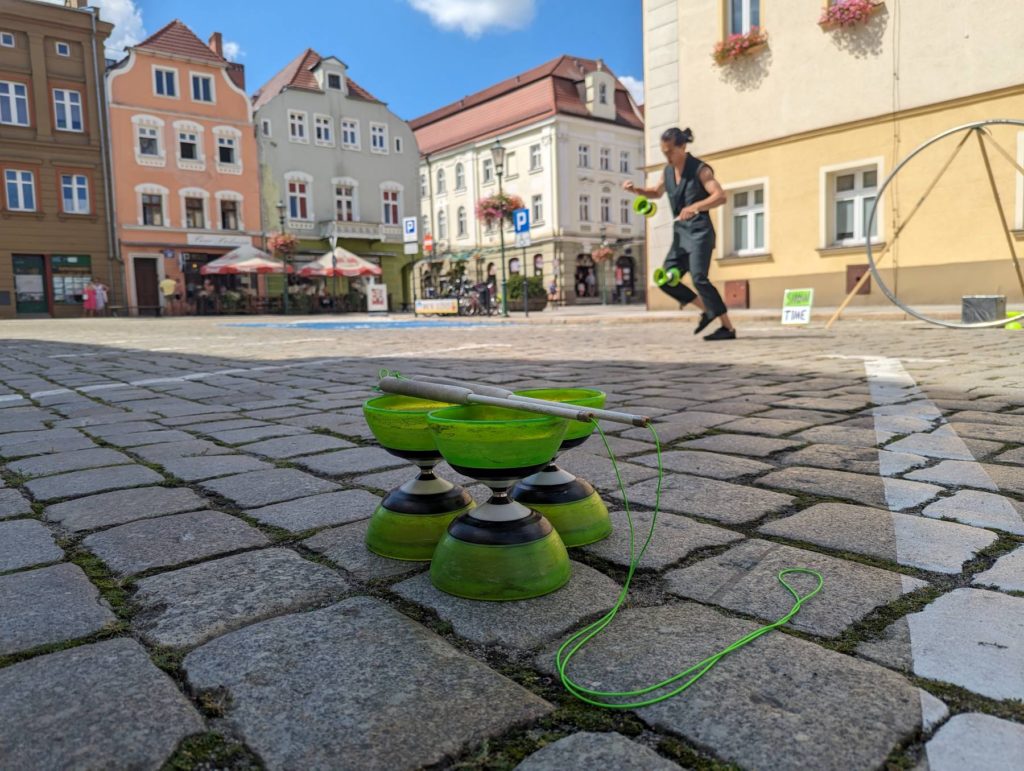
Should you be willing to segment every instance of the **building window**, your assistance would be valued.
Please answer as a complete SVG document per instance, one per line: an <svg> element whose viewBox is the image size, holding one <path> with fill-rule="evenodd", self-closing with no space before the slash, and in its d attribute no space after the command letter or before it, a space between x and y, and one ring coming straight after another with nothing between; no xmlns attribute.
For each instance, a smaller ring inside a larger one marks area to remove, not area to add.
<svg viewBox="0 0 1024 771"><path fill-rule="evenodd" d="M71 47L69 43L63 41L59 41L55 43L55 50L57 55L63 57L71 57Z"/></svg>
<svg viewBox="0 0 1024 771"><path fill-rule="evenodd" d="M588 145L582 144L578 146L578 166L581 168L590 168L590 149Z"/></svg>
<svg viewBox="0 0 1024 771"><path fill-rule="evenodd" d="M541 144L535 144L530 146L530 171L539 171L542 167Z"/></svg>
<svg viewBox="0 0 1024 771"><path fill-rule="evenodd" d="M461 162L456 164L455 169L455 190L465 190L465 177L464 166Z"/></svg>
<svg viewBox="0 0 1024 771"><path fill-rule="evenodd" d="M308 143L307 122L307 113L299 111L289 111L289 141L299 143Z"/></svg>
<svg viewBox="0 0 1024 771"><path fill-rule="evenodd" d="M877 196L877 168L838 172L832 176L833 213L833 245L852 245L865 243L867 239L866 230L872 208ZM878 236L878 222L876 218L870 233L872 239Z"/></svg>
<svg viewBox="0 0 1024 771"><path fill-rule="evenodd" d="M360 147L359 130L358 121L351 119L343 119L341 122L342 136L342 146L347 149L353 149L358 150Z"/></svg>
<svg viewBox="0 0 1024 771"><path fill-rule="evenodd" d="M270 119L261 119L261 129L263 137L272 137L272 124Z"/></svg>
<svg viewBox="0 0 1024 771"><path fill-rule="evenodd" d="M55 125L58 131L83 132L82 106L81 95L79 91L60 89L54 89L53 94L55 114Z"/></svg>
<svg viewBox="0 0 1024 771"><path fill-rule="evenodd" d="M179 160L197 161L200 160L198 137L197 133L193 131L179 131Z"/></svg>
<svg viewBox="0 0 1024 771"><path fill-rule="evenodd" d="M611 171L611 150L608 148L601 148L599 158L600 170L605 171Z"/></svg>
<svg viewBox="0 0 1024 771"><path fill-rule="evenodd" d="M220 215L221 229L236 231L240 229L239 224L239 202L235 200L220 200Z"/></svg>
<svg viewBox="0 0 1024 771"><path fill-rule="evenodd" d="M382 189L383 209L383 223L387 225L399 225L401 220L400 213L400 191L394 188Z"/></svg>
<svg viewBox="0 0 1024 771"><path fill-rule="evenodd" d="M171 98L176 98L177 94L176 81L177 71L172 69L158 68L154 68L154 90L156 95Z"/></svg>
<svg viewBox="0 0 1024 771"><path fill-rule="evenodd" d="M50 264L52 280L52 295L55 303L79 305L83 300L85 288L92 279L91 257L82 255L78 256L53 255L50 259Z"/></svg>
<svg viewBox="0 0 1024 771"><path fill-rule="evenodd" d="M519 258L515 257L510 259L508 264L509 274L514 276L519 274L521 270L521 263Z"/></svg>
<svg viewBox="0 0 1024 771"><path fill-rule="evenodd" d="M153 157L160 157L159 138L159 129L149 126L138 126L137 130L139 155Z"/></svg>
<svg viewBox="0 0 1024 771"><path fill-rule="evenodd" d="M26 84L5 81L0 81L0 123L4 124L22 126L30 126L29 120L27 89Z"/></svg>
<svg viewBox="0 0 1024 771"><path fill-rule="evenodd" d="M487 158L483 160L482 168L483 172L482 178L484 184L489 184L494 182L494 170L493 159Z"/></svg>
<svg viewBox="0 0 1024 771"><path fill-rule="evenodd" d="M439 209L437 216L437 220L438 236L439 240L443 240L447 238L447 219L445 211L443 209Z"/></svg>
<svg viewBox="0 0 1024 771"><path fill-rule="evenodd" d="M162 195L156 194L143 194L141 202L142 204L142 225L161 227L164 225L163 206L163 199Z"/></svg>
<svg viewBox="0 0 1024 771"><path fill-rule="evenodd" d="M336 73L328 73L327 80L328 88L334 90L342 90L342 82L341 75Z"/></svg>
<svg viewBox="0 0 1024 771"><path fill-rule="evenodd" d="M737 191L731 194L732 241L731 252L738 255L750 254L763 251L765 247L764 222L765 218L764 195L764 187L758 187Z"/></svg>
<svg viewBox="0 0 1024 771"><path fill-rule="evenodd" d="M303 180L294 179L287 182L289 218L295 220L310 220L312 211L309 198L309 184Z"/></svg>
<svg viewBox="0 0 1024 771"><path fill-rule="evenodd" d="M495 229L495 224L493 220L486 220L484 224L484 230L485 234L493 236Z"/></svg>
<svg viewBox="0 0 1024 771"><path fill-rule="evenodd" d="M533 195L531 201L531 226L535 226L543 222L544 215L543 204L543 199L542 195Z"/></svg>
<svg viewBox="0 0 1024 771"><path fill-rule="evenodd" d="M61 175L61 187L63 210L65 214L90 214L88 180L85 175L68 175Z"/></svg>
<svg viewBox="0 0 1024 771"><path fill-rule="evenodd" d="M623 225L627 225L631 224L631 203L629 199L621 199L620 204L620 223Z"/></svg>
<svg viewBox="0 0 1024 771"><path fill-rule="evenodd" d="M355 208L355 188L353 184L345 183L336 183L335 188L336 221L356 221Z"/></svg>
<svg viewBox="0 0 1024 771"><path fill-rule="evenodd" d="M467 216L465 207L459 206L457 213L457 237L465 237L467 234Z"/></svg>
<svg viewBox="0 0 1024 771"><path fill-rule="evenodd" d="M590 196L585 194L579 195L579 218L581 222L586 222L590 221Z"/></svg>
<svg viewBox="0 0 1024 771"><path fill-rule="evenodd" d="M611 215L611 197L603 196L600 200L600 219L602 223L611 223L612 220Z"/></svg>
<svg viewBox="0 0 1024 771"><path fill-rule="evenodd" d="M387 126L383 124L370 123L371 135L371 152L387 154Z"/></svg>
<svg viewBox="0 0 1024 771"><path fill-rule="evenodd" d="M438 169L436 176L436 191L438 195L442 195L446 194L446 183L445 174L443 169Z"/></svg>
<svg viewBox="0 0 1024 771"><path fill-rule="evenodd" d="M317 114L314 118L314 136L316 145L334 147L333 126L333 121L331 117Z"/></svg>
<svg viewBox="0 0 1024 771"><path fill-rule="evenodd" d="M427 178L426 174L422 173L420 175L420 190L421 198L425 198L428 194L427 183Z"/></svg>
<svg viewBox="0 0 1024 771"><path fill-rule="evenodd" d="M192 99L197 102L214 103L214 86L212 76L197 74L192 74L191 78L192 86Z"/></svg>
<svg viewBox="0 0 1024 771"><path fill-rule="evenodd" d="M15 48L15 38L13 33L9 32L0 32L0 47Z"/></svg>
<svg viewBox="0 0 1024 771"><path fill-rule="evenodd" d="M604 105L608 104L608 95L607 84L601 83L598 88L598 93L599 95L598 100L600 104Z"/></svg>
<svg viewBox="0 0 1024 771"><path fill-rule="evenodd" d="M513 150L513 152L508 152L505 159L505 167L504 172L506 177L510 179L514 178L518 176L518 166L516 154Z"/></svg>
<svg viewBox="0 0 1024 771"><path fill-rule="evenodd" d="M218 145L218 163L225 165L233 165L237 164L237 143L235 138L231 137L218 137L217 141Z"/></svg>
<svg viewBox="0 0 1024 771"><path fill-rule="evenodd" d="M205 218L204 203L203 198L185 197L185 227L191 229L201 229L205 228Z"/></svg>
<svg viewBox="0 0 1024 771"><path fill-rule="evenodd" d="M760 0L729 0L729 34L746 34L754 27L760 27Z"/></svg>
<svg viewBox="0 0 1024 771"><path fill-rule="evenodd" d="M8 210L29 212L37 210L34 175L31 171L8 169L5 173L5 180L7 207Z"/></svg>
<svg viewBox="0 0 1024 771"><path fill-rule="evenodd" d="M395 147L395 153L403 153L403 146L401 137L395 137L394 143Z"/></svg>
<svg viewBox="0 0 1024 771"><path fill-rule="evenodd" d="M543 254L535 254L533 258L534 267L533 270L535 277L542 277L544 272L543 269Z"/></svg>
<svg viewBox="0 0 1024 771"><path fill-rule="evenodd" d="M620 151L620 173L627 174L631 173L631 168L630 155L629 151Z"/></svg>

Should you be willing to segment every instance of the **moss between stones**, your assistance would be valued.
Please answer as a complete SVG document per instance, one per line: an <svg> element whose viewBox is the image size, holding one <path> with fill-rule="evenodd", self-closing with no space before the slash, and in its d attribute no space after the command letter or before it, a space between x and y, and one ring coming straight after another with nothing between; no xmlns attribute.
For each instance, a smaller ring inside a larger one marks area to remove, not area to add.
<svg viewBox="0 0 1024 771"><path fill-rule="evenodd" d="M215 732L209 732L185 738L163 765L161 771L187 771L213 769L227 769L236 770L265 768L258 756L243 744L225 737Z"/></svg>

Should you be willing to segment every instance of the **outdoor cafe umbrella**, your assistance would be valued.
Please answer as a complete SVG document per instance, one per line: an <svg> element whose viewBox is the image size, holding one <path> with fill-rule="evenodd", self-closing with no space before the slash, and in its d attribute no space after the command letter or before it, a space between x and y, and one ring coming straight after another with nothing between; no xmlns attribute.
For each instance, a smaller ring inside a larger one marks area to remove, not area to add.
<svg viewBox="0 0 1024 771"><path fill-rule="evenodd" d="M380 267L339 246L334 249L334 253L328 252L298 270L298 275L302 277L320 277L343 276L349 277L372 276L379 276L383 273Z"/></svg>
<svg viewBox="0 0 1024 771"><path fill-rule="evenodd" d="M286 272L285 263L272 257L250 245L245 245L235 249L200 268L201 275L255 274L281 274ZM287 271L292 273L292 268L288 266Z"/></svg>

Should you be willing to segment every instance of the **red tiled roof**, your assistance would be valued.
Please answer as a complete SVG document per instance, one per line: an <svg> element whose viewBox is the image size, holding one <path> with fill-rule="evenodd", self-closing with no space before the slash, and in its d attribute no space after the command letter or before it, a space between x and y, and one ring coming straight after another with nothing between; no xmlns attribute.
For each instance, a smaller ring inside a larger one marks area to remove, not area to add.
<svg viewBox="0 0 1024 771"><path fill-rule="evenodd" d="M203 60L218 64L228 64L227 60L213 51L208 45L204 43L184 24L176 18L145 40L138 44L134 48Z"/></svg>
<svg viewBox="0 0 1024 771"><path fill-rule="evenodd" d="M427 154L492 136L559 113L592 118L578 87L585 79L587 74L601 67L616 77L604 64L591 60L562 56L411 121L421 153ZM614 123L639 129L643 127L642 118L627 90L616 78L615 100L616 116Z"/></svg>
<svg viewBox="0 0 1024 771"><path fill-rule="evenodd" d="M254 94L253 100L255 110L261 107L286 88L294 88L322 92L313 71L323 58L311 47L295 58ZM347 79L350 95L368 101L380 101L348 77Z"/></svg>

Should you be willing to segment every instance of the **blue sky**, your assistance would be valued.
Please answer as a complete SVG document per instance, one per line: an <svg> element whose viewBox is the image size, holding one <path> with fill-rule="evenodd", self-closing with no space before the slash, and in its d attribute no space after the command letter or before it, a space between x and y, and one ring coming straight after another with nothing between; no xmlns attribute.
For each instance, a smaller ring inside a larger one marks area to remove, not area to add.
<svg viewBox="0 0 1024 771"><path fill-rule="evenodd" d="M92 0L117 27L111 41L115 45L130 44L155 31L174 18L179 18L205 40L214 31L221 31L238 61L246 65L248 89L254 91L306 47L337 56L348 64L350 77L384 101L402 118L411 119L563 53L590 58L603 58L618 76L634 78L639 89L642 76L641 0L332 0L288 0L284 2L224 0Z"/></svg>

